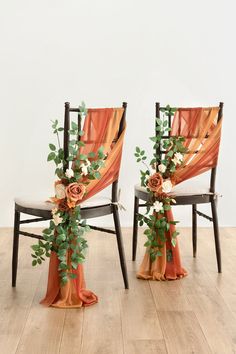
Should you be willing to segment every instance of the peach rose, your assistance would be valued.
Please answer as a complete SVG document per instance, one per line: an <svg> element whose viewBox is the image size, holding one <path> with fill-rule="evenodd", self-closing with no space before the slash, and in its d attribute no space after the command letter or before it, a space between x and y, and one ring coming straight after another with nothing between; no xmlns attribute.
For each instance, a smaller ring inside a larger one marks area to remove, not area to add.
<svg viewBox="0 0 236 354"><path fill-rule="evenodd" d="M71 208L75 207L83 197L86 191L86 187L84 184L75 182L70 184L66 187L66 191L67 203L70 208Z"/></svg>
<svg viewBox="0 0 236 354"><path fill-rule="evenodd" d="M156 173L152 175L151 175L148 180L148 188L152 191L154 192L158 192L162 187L163 181L163 179L160 173Z"/></svg>

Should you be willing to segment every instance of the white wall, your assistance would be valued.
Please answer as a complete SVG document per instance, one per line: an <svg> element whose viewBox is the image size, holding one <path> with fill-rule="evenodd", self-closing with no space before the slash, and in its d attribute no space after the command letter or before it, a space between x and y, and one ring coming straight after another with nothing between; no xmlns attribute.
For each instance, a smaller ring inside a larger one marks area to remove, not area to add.
<svg viewBox="0 0 236 354"><path fill-rule="evenodd" d="M83 100L90 106L116 106L125 99L128 103L127 121L128 125L121 176L122 202L127 206L127 212L122 214L123 225L132 225L133 192L133 185L138 181L139 169L133 156L134 149L137 144L150 149L148 137L153 134L154 110L154 103L157 99L164 104L192 106L197 105L215 105L221 100L225 102L225 116L217 186L224 197L219 201L220 225L236 225L234 210L235 189L234 185L235 175L234 131L236 118L234 105L235 67L235 49L234 42L236 5L234 1L204 0L193 1L127 0L114 1L110 0L90 1L86 0L16 1L0 1L0 62L0 117L1 121L0 152L1 169L0 176L0 189L1 207L0 226L10 226L13 222L13 197L21 194L44 194L45 198L51 195L50 191L53 181L53 166L46 162L48 142L53 141L50 128L50 119L63 118L65 100L76 106ZM182 220L182 226L190 224L191 208L179 208L176 212L176 219ZM109 224L111 219L107 218L104 224Z"/></svg>

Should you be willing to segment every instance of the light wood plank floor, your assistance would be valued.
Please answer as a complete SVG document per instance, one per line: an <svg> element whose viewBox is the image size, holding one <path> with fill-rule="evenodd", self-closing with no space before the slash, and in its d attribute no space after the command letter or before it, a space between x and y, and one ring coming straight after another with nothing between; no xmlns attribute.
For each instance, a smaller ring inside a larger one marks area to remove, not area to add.
<svg viewBox="0 0 236 354"><path fill-rule="evenodd" d="M221 235L223 259L223 275L217 273L212 229L199 229L198 255L197 259L192 259L191 238L191 229L181 229L180 242L183 264L189 272L189 276L179 281L159 282L149 282L136 279L135 274L142 257L144 238L140 231L137 262L131 262L131 229L123 229L130 284L130 291L124 290L119 264L115 238L108 234L92 232L88 234L89 250L85 267L87 286L99 296L99 303L91 307L83 309L63 310L43 307L38 303L44 295L47 281L47 263L37 268L31 266L30 246L35 241L22 236L20 243L20 255L17 288L11 289L11 261L12 229L0 229L0 354L22 353L27 354L52 354L56 353L67 354L105 354L194 353L236 353L236 229L230 228L221 229Z"/></svg>

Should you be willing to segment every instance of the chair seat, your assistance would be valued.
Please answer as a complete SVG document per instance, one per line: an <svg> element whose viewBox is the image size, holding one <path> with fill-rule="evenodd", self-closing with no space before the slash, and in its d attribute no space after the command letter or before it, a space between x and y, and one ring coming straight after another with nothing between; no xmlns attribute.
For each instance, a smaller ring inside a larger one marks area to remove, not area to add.
<svg viewBox="0 0 236 354"><path fill-rule="evenodd" d="M52 203L48 201L40 199L33 199L29 197L23 197L21 198L15 198L15 203L20 206L24 208L25 208L50 211L54 208L55 208L55 204ZM107 205L111 205L111 199L107 197L93 197L81 204L81 208L89 208Z"/></svg>
<svg viewBox="0 0 236 354"><path fill-rule="evenodd" d="M173 188L171 193L170 194L175 196L178 197L185 196L204 195L211 195L214 194L210 192L209 186L206 186L202 184L196 183L192 183L192 181L190 180L188 180L177 185ZM135 190L143 192L146 192L146 188L141 186L142 185L139 184L135 185Z"/></svg>

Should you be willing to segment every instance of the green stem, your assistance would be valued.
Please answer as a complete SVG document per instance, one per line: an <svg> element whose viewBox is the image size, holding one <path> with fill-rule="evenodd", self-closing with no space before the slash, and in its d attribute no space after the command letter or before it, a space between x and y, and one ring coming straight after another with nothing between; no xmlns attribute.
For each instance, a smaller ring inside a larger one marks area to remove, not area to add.
<svg viewBox="0 0 236 354"><path fill-rule="evenodd" d="M142 160L142 162L146 167L149 171L150 172L149 166Z"/></svg>
<svg viewBox="0 0 236 354"><path fill-rule="evenodd" d="M61 149L59 136L58 131L57 129L56 135L57 133L57 137L59 149Z"/></svg>

